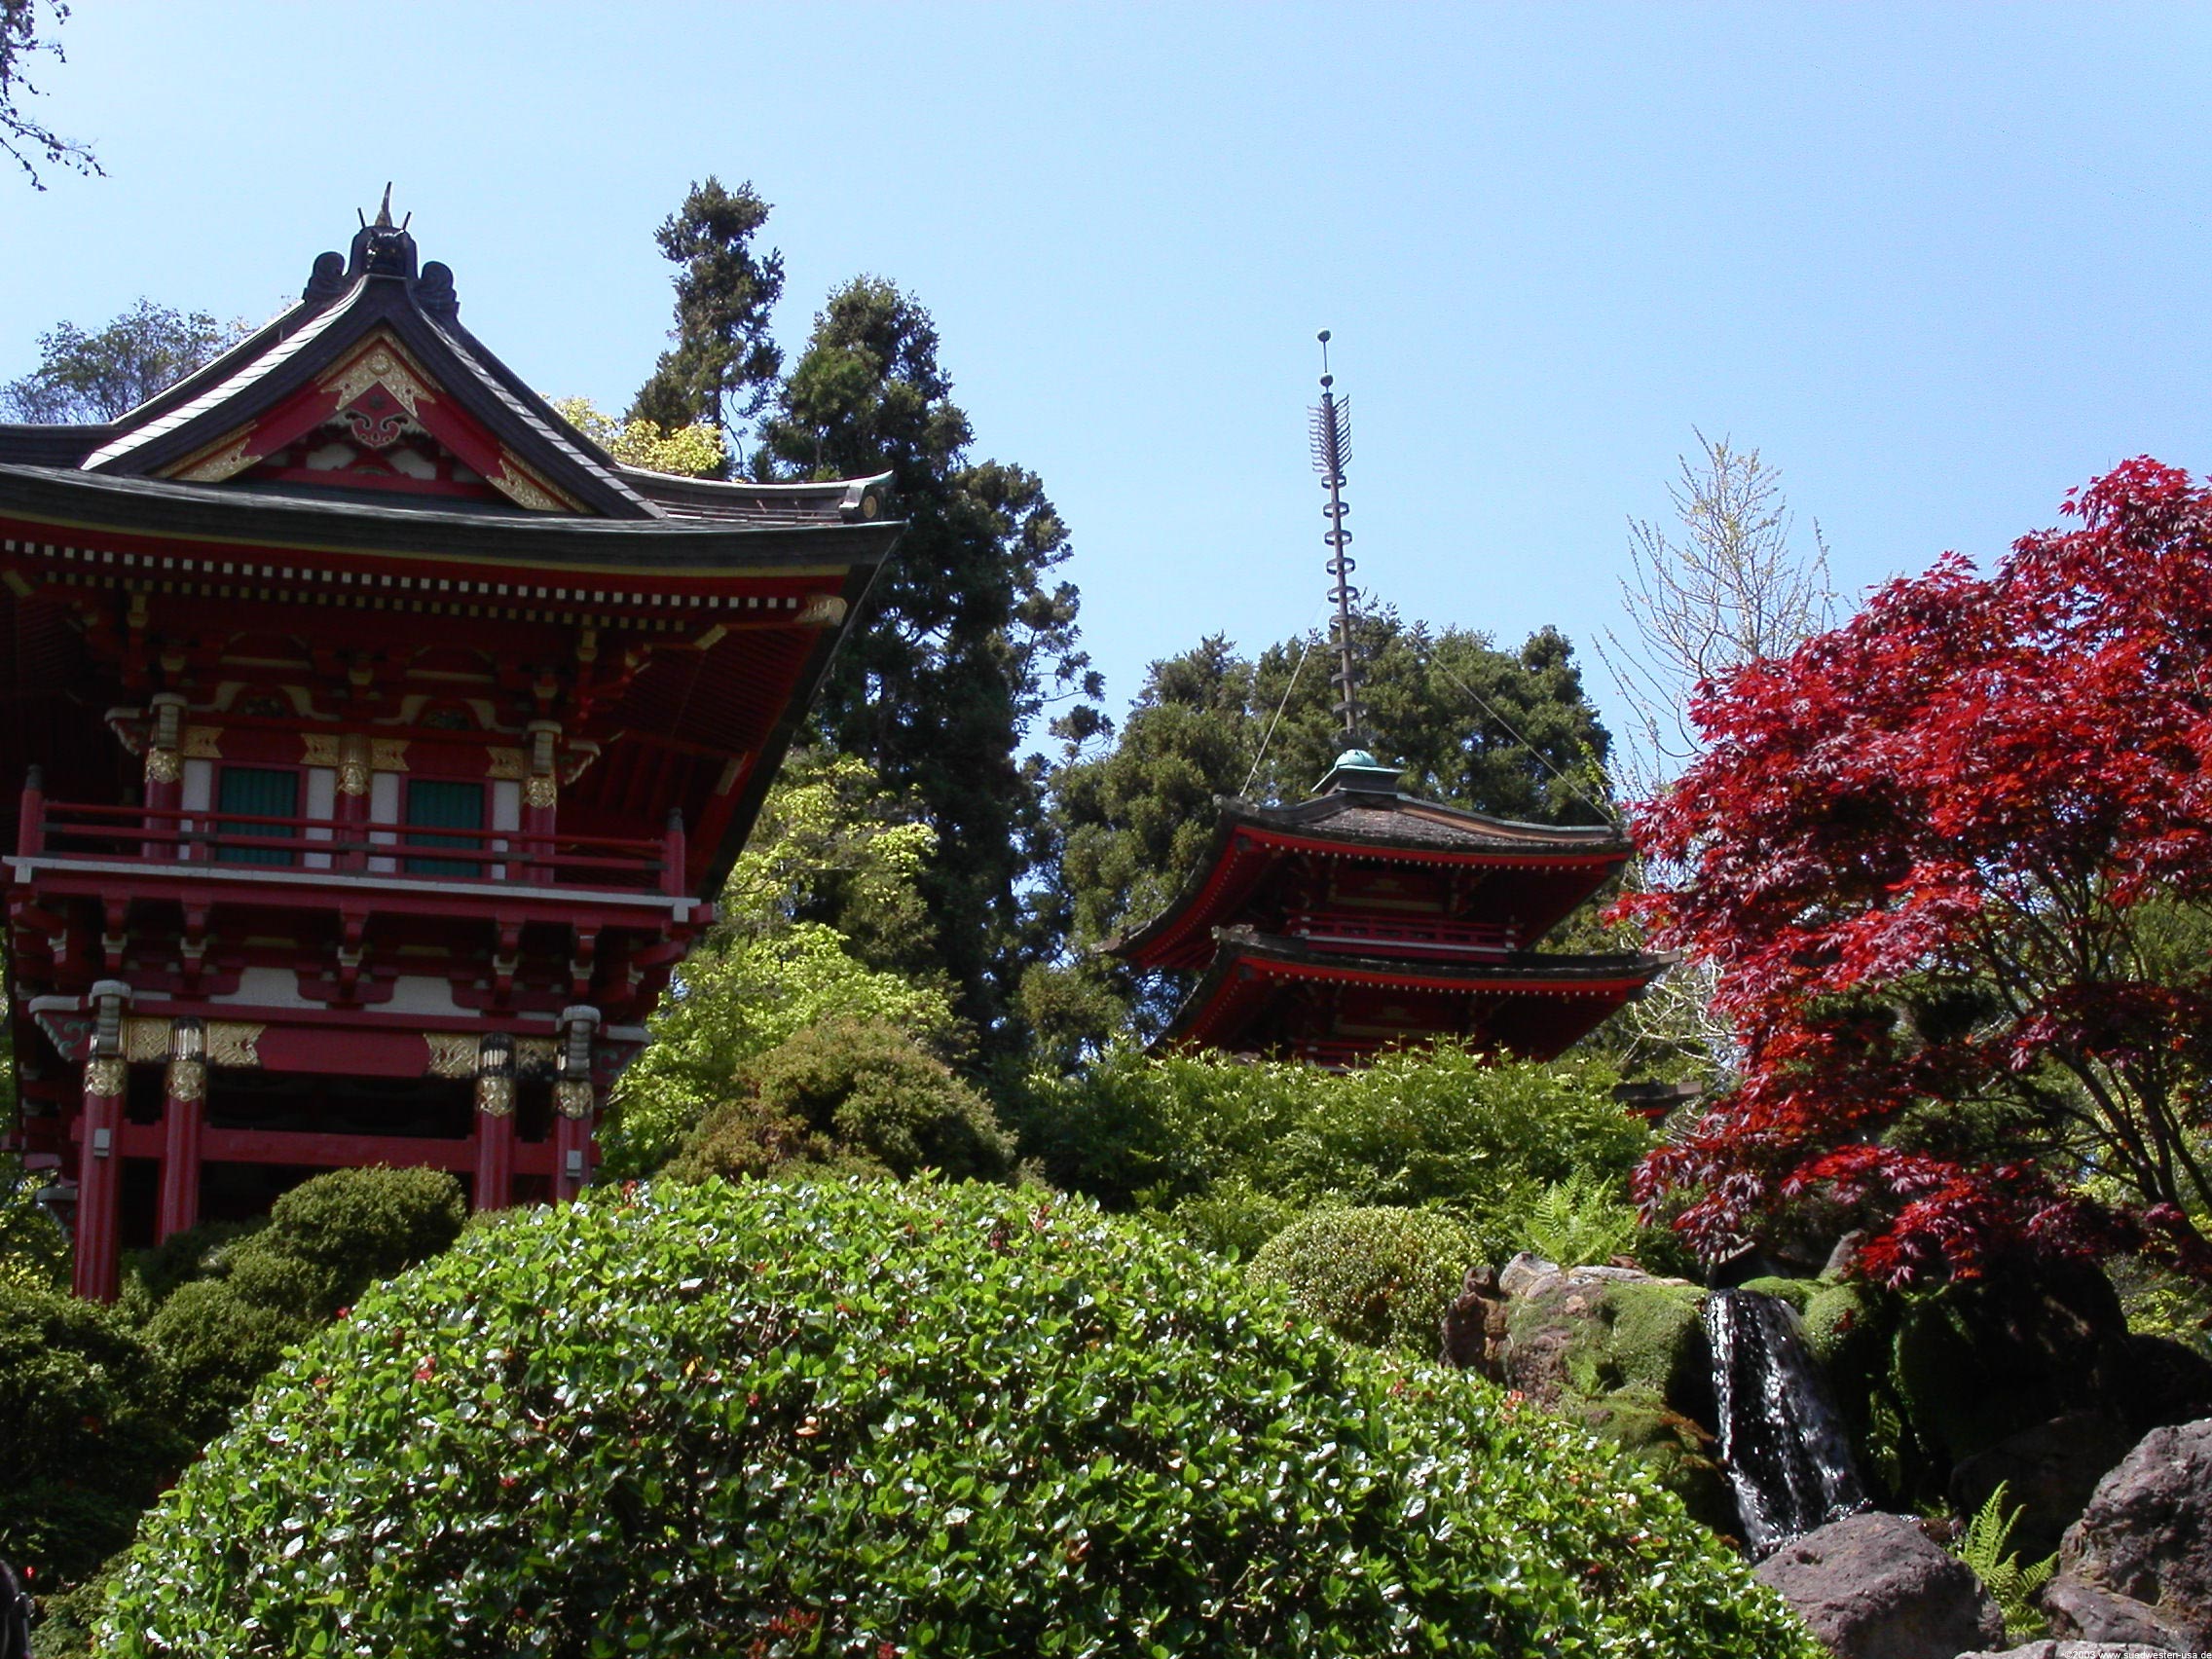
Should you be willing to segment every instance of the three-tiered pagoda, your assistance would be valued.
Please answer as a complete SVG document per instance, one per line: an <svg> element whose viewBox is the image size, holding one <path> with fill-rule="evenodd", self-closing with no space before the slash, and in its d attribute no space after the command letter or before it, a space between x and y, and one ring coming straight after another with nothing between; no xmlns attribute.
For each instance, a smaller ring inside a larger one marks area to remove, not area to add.
<svg viewBox="0 0 2212 1659"><path fill-rule="evenodd" d="M0 427L0 781L21 800L5 851L14 1051L22 1111L18 1149L76 1187L76 1289L112 1297L121 1253L210 1217L248 1215L315 1170L381 1163L452 1169L479 1208L573 1195L591 1175L595 1116L743 841L804 710L893 540L882 479L778 485L676 479L622 464L571 428L461 324L452 275L386 213L314 264L301 302L200 372L110 424Z"/></svg>
<svg viewBox="0 0 2212 1659"><path fill-rule="evenodd" d="M1280 806L1219 797L1215 830L1201 863L1164 912L1107 946L1140 972L1198 974L1159 1044L1308 1061L1339 1070L1368 1064L1382 1051L1449 1039L1520 1058L1552 1059L1643 989L1669 963L1658 955L1543 953L1534 946L1625 866L1635 849L1620 830L1522 824L1402 794L1398 775L1363 748L1349 558L1342 494L1349 442L1348 403L1334 396L1323 331L1322 403L1312 411L1312 458L1326 489L1337 713L1347 746L1310 799Z"/></svg>

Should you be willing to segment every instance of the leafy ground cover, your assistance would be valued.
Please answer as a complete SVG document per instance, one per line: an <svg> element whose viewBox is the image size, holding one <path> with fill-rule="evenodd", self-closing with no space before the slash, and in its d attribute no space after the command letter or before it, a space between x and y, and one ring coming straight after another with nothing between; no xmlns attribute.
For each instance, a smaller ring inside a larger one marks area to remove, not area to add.
<svg viewBox="0 0 2212 1659"><path fill-rule="evenodd" d="M1205 1256L1077 1201L1001 1188L856 1181L838 1185L663 1184L507 1217L388 1286L297 1351L153 1514L120 1573L100 1651L121 1654L1668 1654L1814 1656L1803 1631L1647 1478L1482 1382L1347 1348Z"/></svg>

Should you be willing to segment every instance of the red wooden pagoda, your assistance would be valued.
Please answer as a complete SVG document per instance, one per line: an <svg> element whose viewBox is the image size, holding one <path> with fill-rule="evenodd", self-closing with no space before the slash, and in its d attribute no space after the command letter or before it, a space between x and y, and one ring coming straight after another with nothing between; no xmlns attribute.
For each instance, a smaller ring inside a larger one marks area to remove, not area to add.
<svg viewBox="0 0 2212 1659"><path fill-rule="evenodd" d="M570 427L460 323L452 276L384 213L341 255L319 256L301 302L193 377L108 425L0 427L0 776L21 800L6 862L14 1051L22 1109L18 1148L77 1186L76 1289L112 1297L120 1254L213 1215L245 1215L316 1169L383 1163L453 1169L480 1208L573 1195L591 1173L595 1112L710 904L860 598L896 538L879 479L772 486L682 480L622 465Z"/></svg>
<svg viewBox="0 0 2212 1659"><path fill-rule="evenodd" d="M1140 970L1200 974L1161 1041L1345 1067L1368 1063L1380 1050L1450 1037L1529 1058L1552 1058L1641 990L1667 964L1651 955L1566 955L1531 948L1621 867L1633 849L1616 830L1518 824L1400 794L1395 772L1356 750L1342 756L1313 798L1282 807L1224 799L1205 861L1166 911L1110 947Z"/></svg>
<svg viewBox="0 0 2212 1659"><path fill-rule="evenodd" d="M1312 411L1313 459L1326 489L1339 715L1348 746L1311 799L1280 807L1223 798L1209 852L1179 897L1159 917L1108 946L1142 972L1200 973L1161 1042L1309 1061L1338 1068L1367 1064L1381 1050L1449 1038L1527 1058L1551 1059L1641 991L1668 965L1660 956L1542 954L1532 947L1625 865L1634 847L1617 830L1520 824L1400 794L1397 774L1361 749L1358 682L1343 488L1349 442L1348 404L1334 397L1323 331L1322 403Z"/></svg>

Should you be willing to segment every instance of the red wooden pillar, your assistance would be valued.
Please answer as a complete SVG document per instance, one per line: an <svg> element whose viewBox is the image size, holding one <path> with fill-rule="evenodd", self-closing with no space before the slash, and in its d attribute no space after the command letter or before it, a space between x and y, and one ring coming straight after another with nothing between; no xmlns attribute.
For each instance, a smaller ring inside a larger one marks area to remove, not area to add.
<svg viewBox="0 0 2212 1659"><path fill-rule="evenodd" d="M341 851L333 861L336 868L358 871L366 868L369 831L371 774L371 754L368 738L357 732L342 736L335 795L335 839L350 850Z"/></svg>
<svg viewBox="0 0 2212 1659"><path fill-rule="evenodd" d="M589 1182L594 1155L593 1136L596 1118L596 1093L591 1075L591 1039L602 1018L594 1007L579 1004L562 1011L563 1029L554 1087L554 1195L557 1202L575 1198Z"/></svg>
<svg viewBox="0 0 2212 1659"><path fill-rule="evenodd" d="M495 1032L480 1039L475 1094L476 1120L475 1136L476 1148L473 1203L478 1210L506 1208L511 1204L515 1148L513 1051L510 1037Z"/></svg>
<svg viewBox="0 0 2212 1659"><path fill-rule="evenodd" d="M550 721L535 721L527 728L532 742L528 753L528 774L524 781L521 825L530 881L549 885L556 879L553 838L557 829L558 782L554 769L556 746L561 732L558 723Z"/></svg>
<svg viewBox="0 0 2212 1659"><path fill-rule="evenodd" d="M198 1018L178 1018L172 1027L170 1055L166 1076L164 1118L165 1132L158 1218L158 1237L162 1240L197 1225L202 1168L206 1076L203 1028Z"/></svg>
<svg viewBox="0 0 2212 1659"><path fill-rule="evenodd" d="M153 721L143 773L146 828L174 835L182 822L176 815L182 800L182 725L187 700L176 693L161 693L152 698ZM142 857L177 860L184 855L180 840L151 840L143 844Z"/></svg>
<svg viewBox="0 0 2212 1659"><path fill-rule="evenodd" d="M83 1083L73 1288L78 1297L113 1302L119 1290L120 1241L119 1188L122 1157L121 1134L128 1068L120 1054L95 1054L87 1062Z"/></svg>

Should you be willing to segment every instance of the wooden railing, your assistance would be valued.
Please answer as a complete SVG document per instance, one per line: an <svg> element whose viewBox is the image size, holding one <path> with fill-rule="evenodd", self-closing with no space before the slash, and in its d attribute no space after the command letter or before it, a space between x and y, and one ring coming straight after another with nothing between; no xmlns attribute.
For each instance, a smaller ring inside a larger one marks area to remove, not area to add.
<svg viewBox="0 0 2212 1659"><path fill-rule="evenodd" d="M36 787L24 790L19 807L18 855L155 866L197 865L251 870L351 873L431 880L642 891L680 897L684 893L685 834L678 820L657 839L533 833L518 830L342 822L305 817L279 817L208 809L159 809L48 801Z"/></svg>
<svg viewBox="0 0 2212 1659"><path fill-rule="evenodd" d="M1392 954L1498 955L1512 952L1518 944L1516 930L1509 924L1458 922L1424 917L1385 918L1367 913L1354 914L1333 911L1295 911L1286 916L1285 933L1318 947L1386 945Z"/></svg>

